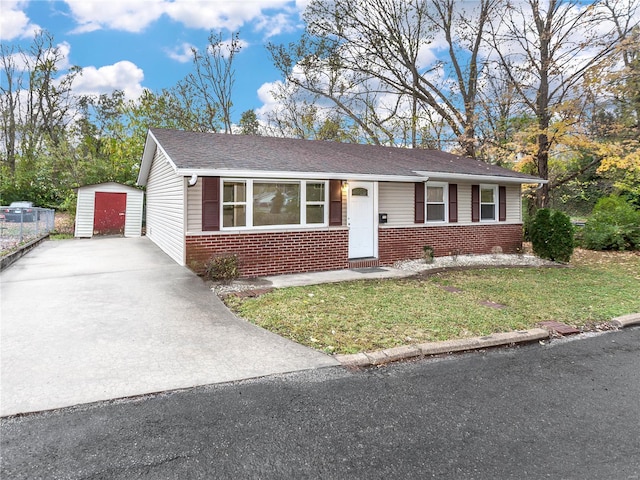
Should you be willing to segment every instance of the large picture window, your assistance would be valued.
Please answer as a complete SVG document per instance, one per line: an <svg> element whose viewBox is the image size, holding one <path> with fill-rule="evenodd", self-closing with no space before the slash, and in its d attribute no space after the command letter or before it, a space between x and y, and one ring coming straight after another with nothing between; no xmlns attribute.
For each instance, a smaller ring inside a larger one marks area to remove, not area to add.
<svg viewBox="0 0 640 480"><path fill-rule="evenodd" d="M497 186L485 185L480 185L480 221L496 221L497 188Z"/></svg>
<svg viewBox="0 0 640 480"><path fill-rule="evenodd" d="M319 181L228 180L223 180L223 228L252 227L319 225L327 224L327 182Z"/></svg>
<svg viewBox="0 0 640 480"><path fill-rule="evenodd" d="M446 217L447 186L445 184L426 183L426 222L446 222Z"/></svg>
<svg viewBox="0 0 640 480"><path fill-rule="evenodd" d="M300 225L300 183L277 182L253 182L253 226L280 225Z"/></svg>

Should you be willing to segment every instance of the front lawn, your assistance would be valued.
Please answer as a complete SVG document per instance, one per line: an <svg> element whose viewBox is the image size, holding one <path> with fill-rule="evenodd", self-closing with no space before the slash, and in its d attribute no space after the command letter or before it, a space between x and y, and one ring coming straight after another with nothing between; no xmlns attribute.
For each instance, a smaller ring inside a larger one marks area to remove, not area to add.
<svg viewBox="0 0 640 480"><path fill-rule="evenodd" d="M502 268L449 272L406 279L370 280L280 289L256 298L242 299L231 296L226 299L227 304L242 317L273 332L302 344L331 353L354 353L411 344L475 336L535 327L540 321L553 320L579 327L587 327L624 314L640 312L640 254L628 252L596 252L576 250L570 268Z"/></svg>

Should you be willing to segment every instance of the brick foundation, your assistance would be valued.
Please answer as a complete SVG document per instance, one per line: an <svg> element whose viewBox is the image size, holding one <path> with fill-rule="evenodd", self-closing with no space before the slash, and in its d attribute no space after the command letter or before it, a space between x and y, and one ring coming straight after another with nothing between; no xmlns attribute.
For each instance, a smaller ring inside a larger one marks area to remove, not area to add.
<svg viewBox="0 0 640 480"><path fill-rule="evenodd" d="M241 276L248 277L342 269L349 268L348 251L348 230L344 228L319 231L309 231L195 235L186 237L186 264L198 273L202 273L204 264L214 254L238 254ZM493 247L500 247L503 253L517 253L522 247L522 224L477 224L467 225L424 226L401 228L379 227L379 258L375 262L381 265L392 265L397 261L423 257L423 245L434 246L436 256L492 253Z"/></svg>
<svg viewBox="0 0 640 480"><path fill-rule="evenodd" d="M414 228L379 228L379 257L381 265L390 265L401 260L421 258L423 254L422 246L431 245L435 251L435 256L446 256L456 252L461 255L468 254L483 254L492 253L493 247L500 247L503 253L516 253L522 249L522 224L478 224L472 225L423 226Z"/></svg>
<svg viewBox="0 0 640 480"><path fill-rule="evenodd" d="M336 270L348 268L348 229L332 229L321 231L309 231L254 233L202 235L186 237L186 264L198 273L202 273L204 263L210 259L213 254L238 254L241 277L246 277L328 270Z"/></svg>

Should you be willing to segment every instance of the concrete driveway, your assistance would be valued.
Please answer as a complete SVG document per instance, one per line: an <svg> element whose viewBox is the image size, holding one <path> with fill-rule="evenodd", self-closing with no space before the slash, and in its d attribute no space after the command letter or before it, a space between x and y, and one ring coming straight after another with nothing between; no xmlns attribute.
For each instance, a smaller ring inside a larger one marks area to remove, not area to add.
<svg viewBox="0 0 640 480"><path fill-rule="evenodd" d="M0 274L1 327L0 332L0 412L2 416L57 408L91 402L334 365L339 364L330 357L279 337L234 316L197 276L176 264L148 239L144 238L96 238L89 240L47 241Z"/></svg>

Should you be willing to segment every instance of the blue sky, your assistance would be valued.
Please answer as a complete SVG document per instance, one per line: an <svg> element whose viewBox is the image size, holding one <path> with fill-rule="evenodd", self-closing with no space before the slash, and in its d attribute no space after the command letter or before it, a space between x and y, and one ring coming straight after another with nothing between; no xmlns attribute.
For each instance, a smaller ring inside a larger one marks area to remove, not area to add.
<svg viewBox="0 0 640 480"><path fill-rule="evenodd" d="M165 87L171 87L191 71L191 59L186 53L191 46L202 49L206 46L210 32L222 32L224 38L228 38L232 31L239 31L244 47L236 59L236 76L233 100L234 104L233 120L237 123L243 110L258 108L269 102L269 84L281 79L272 66L265 46L267 42L284 43L297 39L302 32L303 26L301 15L307 0L46 0L0 0L0 36L3 43L28 46L36 29L44 29L53 34L55 41L67 55L67 64L82 67L83 74L74 85L78 93L109 93L115 89L123 89L129 98L134 98L145 88L155 91Z"/></svg>

